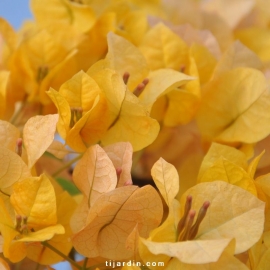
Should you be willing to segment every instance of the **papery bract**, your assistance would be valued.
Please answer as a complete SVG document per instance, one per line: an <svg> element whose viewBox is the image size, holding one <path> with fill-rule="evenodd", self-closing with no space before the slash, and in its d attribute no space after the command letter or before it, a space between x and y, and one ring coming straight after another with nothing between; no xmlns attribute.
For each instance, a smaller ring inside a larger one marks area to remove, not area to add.
<svg viewBox="0 0 270 270"><path fill-rule="evenodd" d="M63 254L68 255L72 247L72 242L71 244L70 237L72 233L70 226L70 219L77 205L73 198L65 191L60 191L56 195L57 207L57 218L58 222L63 226L65 230L64 234L55 235L53 238L48 241L50 245L62 252ZM40 245L36 246L31 244L27 249L27 257L36 262L40 264L53 264L58 262L62 260L62 257L57 254L52 250Z"/></svg>
<svg viewBox="0 0 270 270"><path fill-rule="evenodd" d="M13 192L10 197L10 201L17 215L15 223L0 197L1 211L3 214L0 224L1 232L5 240L4 243L4 256L13 262L17 262L23 259L27 254L27 247L26 242L41 242L51 239L56 234L65 234L64 226L57 224L56 207L56 203L54 189L46 175L42 175L39 177L28 177L18 182L13 185Z"/></svg>
<svg viewBox="0 0 270 270"><path fill-rule="evenodd" d="M0 186L1 190L2 190L9 193L12 189L12 185L16 182L24 179L31 176L30 170L29 170L27 166L21 158L20 156L8 149L0 146Z"/></svg>
<svg viewBox="0 0 270 270"><path fill-rule="evenodd" d="M116 171L111 161L104 150L98 145L94 145L89 148L84 154L75 167L73 174L74 183L88 199L89 209L101 195L112 190L116 188L117 180Z"/></svg>
<svg viewBox="0 0 270 270"><path fill-rule="evenodd" d="M6 108L6 92L7 84L9 76L9 72L7 71L1 71L1 68L0 70L0 117L2 118L4 115ZM1 50L0 53L1 55ZM1 62L0 64L1 66Z"/></svg>
<svg viewBox="0 0 270 270"><path fill-rule="evenodd" d="M28 162L28 166L30 169L46 150L50 145L53 141L56 129L56 125L58 120L58 116L56 113L55 115L37 116L30 118L25 125L23 131L23 138L25 147L27 152Z"/></svg>
<svg viewBox="0 0 270 270"><path fill-rule="evenodd" d="M263 74L255 69L245 68L237 68L224 73L215 80L211 81L206 87L205 92L197 118L198 125L204 137L209 140L215 140L230 143L234 142L253 143L259 141L268 135L270 128L269 122L270 116L267 109L270 104L270 96L268 92L267 84ZM250 131L256 122L256 133ZM229 104L234 104L233 108ZM235 99L239 100L235 103Z"/></svg>
<svg viewBox="0 0 270 270"><path fill-rule="evenodd" d="M6 121L0 120L0 143L2 147L5 147L12 151L15 151L16 147L16 142L19 137L20 137L20 130L10 123Z"/></svg>
<svg viewBox="0 0 270 270"><path fill-rule="evenodd" d="M220 263L218 258L222 258L222 254L230 243L232 239L235 239L235 253L240 253L251 247L260 237L263 231L264 211L264 203L248 192L238 187L219 181L213 181L215 182L198 184L186 191L183 195L180 202L181 209L179 212L179 203L175 198L169 206L169 215L162 225L151 232L148 239L140 238L141 241L139 245L140 255L144 261L157 261L161 259L167 265L173 263L171 257L176 258L185 264L199 264ZM200 225L196 234L190 241L178 240L180 217L183 217L185 210L185 203L192 202L191 208L194 213L199 213L199 210L206 201L211 204ZM245 226L249 219L253 219L249 227ZM253 237L247 239L244 235L247 234ZM229 255L233 263L237 263ZM192 256L195 254L201 254L201 256ZM161 194L164 195L161 188Z"/></svg>
<svg viewBox="0 0 270 270"><path fill-rule="evenodd" d="M27 178L13 185L13 192L10 199L13 206L16 210L17 214L28 217L27 218L28 225L34 228L41 225L46 226L57 223L56 210L56 204L55 193L53 187L50 182L47 176L43 174L39 177L35 177Z"/></svg>
<svg viewBox="0 0 270 270"><path fill-rule="evenodd" d="M68 0L61 1L57 0L57 1L44 2L41 1L31 0L31 6L34 13L35 17L39 24L45 27L52 24L62 24L66 26L72 25L76 30L80 31L85 32L91 28L95 21L95 15L93 11L90 6L84 5L78 5L72 1L66 1Z"/></svg>
<svg viewBox="0 0 270 270"><path fill-rule="evenodd" d="M151 170L151 174L157 186L167 205L170 206L173 200L176 196L179 190L179 181L178 174L174 166L169 163L167 163L164 159L160 158L154 165Z"/></svg>
<svg viewBox="0 0 270 270"><path fill-rule="evenodd" d="M225 20L228 25L233 28L237 26L241 19L251 11L255 4L255 0L238 0L234 1L216 0L209 0L211 1L204 2L202 3L202 7L204 10L218 14L221 18Z"/></svg>
<svg viewBox="0 0 270 270"><path fill-rule="evenodd" d="M203 182L209 182L219 180L221 180L240 187L248 191L256 196L257 194L256 188L254 183L253 176L248 172L247 163L247 157L240 151L234 148L224 145L213 143L210 148L203 160L200 171L198 177L198 183ZM255 170L256 166L252 164L253 170Z"/></svg>
<svg viewBox="0 0 270 270"><path fill-rule="evenodd" d="M132 180L131 173L132 161L133 149L131 144L127 142L126 143L122 142L118 143L117 143L110 145L109 145L103 148L108 156L112 162L116 170L121 170L121 172L117 183L117 187L123 186L126 182Z"/></svg>
<svg viewBox="0 0 270 270"><path fill-rule="evenodd" d="M126 249L125 244L128 236L137 223L140 235L147 236L151 229L155 228L160 222L162 214L162 206L160 198L154 189L150 186L139 188L135 186L127 186L125 187L121 187L100 196L90 210L86 222L85 227L74 235L72 239L73 244L76 250L87 257L93 257L100 256L112 259L126 259L132 256L133 252ZM114 233L112 234L112 229Z"/></svg>

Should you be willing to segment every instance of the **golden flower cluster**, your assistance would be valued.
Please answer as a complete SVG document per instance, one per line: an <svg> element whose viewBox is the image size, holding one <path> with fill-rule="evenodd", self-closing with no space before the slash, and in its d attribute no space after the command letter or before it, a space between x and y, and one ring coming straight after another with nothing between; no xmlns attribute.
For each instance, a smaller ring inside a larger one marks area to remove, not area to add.
<svg viewBox="0 0 270 270"><path fill-rule="evenodd" d="M270 12L268 0L148 0L29 0L34 19L26 22L16 32L5 19L0 18L0 249L0 269L52 269L51 265L65 260L78 270L107 269L138 270L142 269L191 270L213 269L268 270L270 263L270 119ZM75 251L85 258L77 262L73 255Z"/></svg>

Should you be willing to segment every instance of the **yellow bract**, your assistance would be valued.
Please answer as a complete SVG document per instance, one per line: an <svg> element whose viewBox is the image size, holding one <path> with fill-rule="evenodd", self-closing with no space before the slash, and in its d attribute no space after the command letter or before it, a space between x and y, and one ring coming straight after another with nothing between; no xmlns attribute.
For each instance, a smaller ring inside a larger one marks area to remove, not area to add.
<svg viewBox="0 0 270 270"><path fill-rule="evenodd" d="M199 209L206 199L210 201L210 206L204 221L201 224L199 230L197 239L214 239L218 236L222 238L234 238L236 241L235 253L238 254L250 248L253 244L257 242L261 235L263 230L264 212L265 204L247 191L236 186L219 181L215 181L211 183L202 183L195 186L188 190L182 197L181 201L182 211L184 207L184 201L187 195L193 196L193 206L195 210ZM243 234L243 230L252 237L247 239ZM249 221L249 226L244 226L248 219ZM202 195L200 190L204 190L204 194ZM234 224L238 224L237 228ZM237 193L237 199L235 198ZM206 188L204 189L204 184Z"/></svg>
<svg viewBox="0 0 270 270"><path fill-rule="evenodd" d="M126 143L122 142L118 143L117 143L104 147L104 150L112 162L116 170L121 170L120 176L118 176L117 187L121 187L121 186L125 185L125 183L132 181L131 170L132 165L132 161L133 149L131 144L127 142Z"/></svg>
<svg viewBox="0 0 270 270"><path fill-rule="evenodd" d="M28 259L39 265L51 265L67 258L72 248L84 256L85 260L73 263L73 268L91 269L108 268L107 261L118 262L116 266L123 269L138 269L136 265L122 264L129 261L138 262L150 269L183 270L227 269L232 270L268 270L270 251L270 197L268 145L270 140L270 49L270 12L268 0L33 0L29 0L34 19L25 21L17 32L5 19L0 18L0 218L0 251L8 261L22 264L13 267L29 268ZM0 270L10 268L0 258ZM146 184L152 177L156 188ZM56 180L49 176L50 171Z"/></svg>
<svg viewBox="0 0 270 270"><path fill-rule="evenodd" d="M255 52L260 59L264 62L269 62L270 58L270 54L267 45L270 39L270 33L269 29L259 28L255 27L251 27L246 29L236 31L236 38L238 39L250 49Z"/></svg>
<svg viewBox="0 0 270 270"><path fill-rule="evenodd" d="M10 199L13 206L16 210L17 214L28 217L28 222L29 226L35 228L41 225L47 226L53 224L55 224L57 220L56 215L56 202L55 195L53 187L45 174L40 177L32 178L27 178L13 185L13 192Z"/></svg>
<svg viewBox="0 0 270 270"><path fill-rule="evenodd" d="M256 196L257 194L256 188L251 174L246 171L247 165L246 156L240 151L228 146L218 144L214 143L210 148L202 163L200 171L198 177L198 182L209 182L219 180L221 180L240 187L250 192ZM256 170L255 165L253 170Z"/></svg>
<svg viewBox="0 0 270 270"><path fill-rule="evenodd" d="M251 11L255 4L255 0L211 0L210 1L204 2L202 4L204 10L218 14L229 26L233 28L237 26L237 25L241 20L243 18Z"/></svg>
<svg viewBox="0 0 270 270"><path fill-rule="evenodd" d="M9 123L10 122L0 120L0 142L1 146L7 148L12 151L15 151L16 147L16 142L17 140L20 136L20 132L16 127Z"/></svg>
<svg viewBox="0 0 270 270"><path fill-rule="evenodd" d="M269 122L270 118L270 114L267 109L270 104L270 96L268 92L267 84L263 74L255 69L245 68L237 68L224 73L219 77L208 84L204 90L205 94L197 117L198 124L203 136L207 139L230 143L236 142L251 143L257 142L268 135L270 128ZM256 126L256 133L250 131L255 124ZM229 107L228 104L235 104Z"/></svg>
<svg viewBox="0 0 270 270"><path fill-rule="evenodd" d="M24 179L31 176L30 170L29 170L27 166L23 161L20 156L8 149L0 146L0 186L1 190L8 194L10 193L12 189L12 185L16 182Z"/></svg>
<svg viewBox="0 0 270 270"><path fill-rule="evenodd" d="M145 87L143 91L139 96L140 101L145 105L147 110L150 111L153 105L158 98L176 88L181 86L189 81L193 80L195 79L177 71L171 70L171 67L164 63L155 68L161 68L151 72L150 71L151 66L148 66L145 58L138 48L123 38L109 32L108 37L108 53L105 59L98 62L88 70L88 74L92 74L107 67L115 69L118 73L122 75L127 71L130 75L127 85L129 90L133 92L138 85L146 78L149 79L149 83ZM163 25L159 25L164 30L166 34L167 32L182 44L184 44L179 38ZM167 58L166 52L169 53L170 49L164 50L167 44L160 43L159 49L164 53L163 57ZM178 61L175 65L179 65ZM181 56L181 61L184 61ZM180 70L181 66L177 68Z"/></svg>
<svg viewBox="0 0 270 270"><path fill-rule="evenodd" d="M85 32L91 28L95 21L95 15L93 11L90 6L84 5L80 5L68 0L55 0L45 1L31 0L31 6L38 24L44 27L55 24L58 25L58 24L68 26L72 26L78 31Z"/></svg>
<svg viewBox="0 0 270 270"><path fill-rule="evenodd" d="M4 18L0 18L0 70L5 69L8 67L9 61L12 54L16 47L17 39L16 33L12 27Z"/></svg>
<svg viewBox="0 0 270 270"><path fill-rule="evenodd" d="M162 214L162 206L160 198L154 189L150 186L139 188L135 186L127 186L118 188L110 192L105 193L98 198L95 203L89 211L87 217L86 222L82 230L77 232L72 239L73 244L76 250L87 257L94 257L98 256L105 257L109 259L126 259L133 255L133 251L127 250L125 246L126 240L137 223L140 235L145 236L160 223ZM113 229L114 233L110 234Z"/></svg>
<svg viewBox="0 0 270 270"><path fill-rule="evenodd" d="M49 104L50 101L45 93L51 85L52 86L57 88L73 74L77 71L77 66L68 62L74 55L76 51L69 48L65 48L64 45L54 39L53 35L43 28L43 30L37 29L30 35L28 39L23 40L15 52L11 60L10 67L11 72L9 88L14 90L9 95L10 102L15 102L18 100L23 100L26 94L29 102L33 102L38 101L45 105ZM62 72L64 67L65 72Z"/></svg>
<svg viewBox="0 0 270 270"><path fill-rule="evenodd" d="M72 247L72 243L70 241L70 237L72 233L70 226L70 219L77 205L72 197L65 191L61 191L57 192L56 196L57 206L57 217L58 223L64 227L64 233L56 235L48 241L50 245L59 250L64 254L68 255ZM27 251L27 257L34 261L44 265L58 263L56 262L62 261L62 257L57 254L52 250L41 245L37 245L33 244L28 246Z"/></svg>
<svg viewBox="0 0 270 270"><path fill-rule="evenodd" d="M10 270L9 264L4 260L1 258L0 261L0 270Z"/></svg>
<svg viewBox="0 0 270 270"><path fill-rule="evenodd" d="M228 48L224 53L220 59L216 67L213 75L215 78L219 76L223 73L232 69L240 67L247 67L257 69L259 69L259 71L262 67L262 63L259 58L255 53L245 46L239 41L236 41L230 46Z"/></svg>
<svg viewBox="0 0 270 270"><path fill-rule="evenodd" d="M94 145L89 148L84 154L76 166L74 170L73 175L74 182L88 200L88 207L90 208L101 195L112 190L116 188L117 180L116 171L110 159L107 155L105 151L98 145Z"/></svg>
<svg viewBox="0 0 270 270"><path fill-rule="evenodd" d="M147 108L141 103L139 99L127 90L126 90L124 99L121 105L120 109L119 114L106 133L102 136L101 141L104 145L108 145L116 142L123 141L128 141L132 144L134 151L140 150L153 142L156 138L158 134L160 128L158 122L150 117Z"/></svg>
<svg viewBox="0 0 270 270"><path fill-rule="evenodd" d="M35 163L42 155L51 144L53 142L56 129L56 125L58 120L58 116L56 113L55 115L37 116L30 118L27 122L24 127L23 132L24 145L27 152L28 162L28 167L31 168Z"/></svg>
<svg viewBox="0 0 270 270"><path fill-rule="evenodd" d="M179 190L179 181L178 174L174 166L166 162L164 159L160 158L154 165L151 170L151 174L157 186L167 205L170 207L174 198L175 198Z"/></svg>
<svg viewBox="0 0 270 270"><path fill-rule="evenodd" d="M174 33L168 28L164 24L160 23L148 31L141 43L139 48L147 61L148 66L152 70L163 68L169 68L180 71L181 67L186 64L187 60L188 50L187 45Z"/></svg>
<svg viewBox="0 0 270 270"><path fill-rule="evenodd" d="M9 76L9 72L7 71L0 71L0 115L1 119L3 117L6 110L6 92L7 84ZM1 54L1 50L0 52Z"/></svg>
<svg viewBox="0 0 270 270"><path fill-rule="evenodd" d="M81 71L63 85L58 92L52 89L48 93L58 109L59 115L58 130L60 134L73 149L79 151L85 151L87 145L91 145L99 141L104 145L106 145L121 141L129 141L133 146L134 150L139 150L152 142L156 137L160 127L156 121L148 116L148 111L140 102L137 97L128 91L120 75L114 71L109 69L105 69L100 71L94 72L91 76Z"/></svg>
<svg viewBox="0 0 270 270"><path fill-rule="evenodd" d="M211 265L216 266L221 265L224 260L228 260L235 267L240 264L241 269L245 269L241 263L233 258L233 254L240 253L248 249L257 242L261 235L263 230L264 216L264 203L248 192L236 186L220 181L216 181L209 183L204 183L198 184L186 191L183 195L180 201L180 212L179 209L179 202L173 198L169 208L169 215L162 225L151 232L148 239L140 238L140 255L144 262L164 261L166 269L172 269L178 265L185 266L189 269L196 269L195 266L199 264L201 267ZM199 210L206 201L210 201L210 206L200 225L194 240L190 241L178 241L178 233L179 219L184 216L185 202L189 195L192 199L192 208L199 214ZM164 184L160 185L160 181L155 176L154 179L166 202L168 196L163 189L167 186L169 187L171 179L167 177L168 173L173 171L173 167L167 163L168 169L163 165ZM153 166L153 172L157 171L159 161ZM244 225L249 219L252 219L249 227ZM246 239L246 233L253 237ZM178 179L173 180L178 182Z"/></svg>
<svg viewBox="0 0 270 270"><path fill-rule="evenodd" d="M149 67L148 69L147 63L145 59L139 50L135 46L125 39L119 36L112 33L107 34L108 52L105 59L99 61L91 67L88 71L90 75L94 72L101 69L108 68L115 70L122 76L125 72L129 72L130 78L127 85L132 92L138 84L144 80L147 76L149 72Z"/></svg>
<svg viewBox="0 0 270 270"><path fill-rule="evenodd" d="M43 174L39 177L28 177L18 182L13 185L13 192L10 197L10 201L17 215L15 224L2 199L0 197L1 207L1 212L3 213L0 226L1 232L5 239L4 246L4 255L12 261L15 262L22 260L27 254L27 246L24 242L37 242L49 240L56 234L64 234L65 231L62 225L57 224L56 207L56 202L54 189L50 181L47 176Z"/></svg>

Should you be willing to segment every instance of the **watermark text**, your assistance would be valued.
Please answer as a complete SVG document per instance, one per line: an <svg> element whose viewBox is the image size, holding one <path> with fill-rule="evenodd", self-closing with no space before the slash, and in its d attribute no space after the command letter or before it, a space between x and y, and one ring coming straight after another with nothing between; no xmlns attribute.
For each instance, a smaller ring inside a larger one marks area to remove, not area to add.
<svg viewBox="0 0 270 270"><path fill-rule="evenodd" d="M137 262L133 260L130 260L125 262L121 261L109 260L105 262L105 265L112 268L127 266L137 266L139 267L144 266L149 267L153 266L158 267L162 267L164 266L164 262L148 262L144 263L140 262Z"/></svg>

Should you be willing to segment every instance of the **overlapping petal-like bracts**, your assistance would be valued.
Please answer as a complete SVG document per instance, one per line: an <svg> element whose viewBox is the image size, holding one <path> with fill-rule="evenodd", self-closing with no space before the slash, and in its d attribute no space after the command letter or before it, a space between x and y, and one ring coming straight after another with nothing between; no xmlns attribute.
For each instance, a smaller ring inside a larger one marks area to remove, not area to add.
<svg viewBox="0 0 270 270"><path fill-rule="evenodd" d="M120 141L130 141L135 150L139 150L151 143L156 137L159 131L159 126L156 120L149 117L147 109L139 100L138 98L128 91L121 76L113 70L108 69L104 69L90 76L82 71L61 86L59 93L52 88L48 93L58 109L59 113L58 131L65 140L67 144L75 150L81 152L85 151L88 145L94 144L100 141L104 145L111 144Z"/></svg>
<svg viewBox="0 0 270 270"><path fill-rule="evenodd" d="M160 159L152 169L153 178L159 188L161 193L169 208L169 214L167 218L161 226L152 231L148 239L140 238L140 255L144 262L156 262L160 260L165 262L165 269L172 269L184 267L186 269L196 269L196 265L218 267L227 259L226 267L232 266L239 269L247 269L232 255L244 252L254 245L261 237L264 227L264 203L248 192L243 189L227 183L219 181L198 184L186 191L183 195L180 203L174 198L178 191L179 182L176 170L173 166ZM195 225L196 229L196 233L192 233L193 227L191 228L195 213L199 213ZM181 217L187 218L181 226ZM204 206L207 212L201 217ZM250 226L243 225L249 220ZM193 217L191 225L189 223L192 215ZM207 201L209 209L205 207ZM253 237L246 238L246 234Z"/></svg>
<svg viewBox="0 0 270 270"><path fill-rule="evenodd" d="M42 175L39 177L28 177L18 182L13 185L13 192L10 198L10 202L13 208L14 209L8 209L1 197L1 213L3 214L1 220L0 229L4 239L3 250L4 256L13 262L17 262L23 259L27 254L27 246L35 242L39 242L49 240L56 234L64 234L65 232L64 227L60 224L57 223L56 210L57 212L55 193L52 185L46 175ZM14 223L14 214L16 214L16 218Z"/></svg>
<svg viewBox="0 0 270 270"><path fill-rule="evenodd" d="M270 16L268 0L150 0L29 0L33 16L17 32L5 19L0 18L0 229L0 250L5 258L0 260L0 269L9 269L5 259L15 262L22 261L21 268L38 269L38 265L28 265L29 261L48 266L64 259L70 261L75 269L107 268L106 261L118 261L124 270L138 269L139 267L121 264L129 260L143 264L150 262L149 269L185 269L189 270L212 269L236 269L269 270L269 212L269 149L270 123L269 64ZM72 247L87 258L77 263L67 256ZM155 188L144 184L154 177ZM154 266L153 262L164 262L163 267Z"/></svg>

